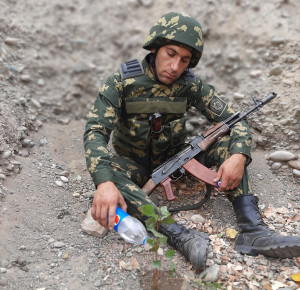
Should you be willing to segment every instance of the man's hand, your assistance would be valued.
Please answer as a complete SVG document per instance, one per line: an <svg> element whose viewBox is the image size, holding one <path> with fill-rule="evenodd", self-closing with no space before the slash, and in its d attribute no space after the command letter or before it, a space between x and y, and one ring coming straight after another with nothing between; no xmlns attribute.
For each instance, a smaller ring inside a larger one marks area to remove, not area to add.
<svg viewBox="0 0 300 290"><path fill-rule="evenodd" d="M98 185L94 196L92 210L91 212L93 219L100 223L103 227L108 228L111 230L114 228L116 208L118 205L125 211L127 211L127 206L125 201L122 195L113 182L107 181ZM109 225L107 219L107 218L109 215Z"/></svg>
<svg viewBox="0 0 300 290"><path fill-rule="evenodd" d="M238 186L243 176L246 159L247 157L243 154L239 153L235 153L237 154L234 154L226 160L224 162L220 167L214 180L216 182L221 181L219 189L221 191L225 191L232 190Z"/></svg>

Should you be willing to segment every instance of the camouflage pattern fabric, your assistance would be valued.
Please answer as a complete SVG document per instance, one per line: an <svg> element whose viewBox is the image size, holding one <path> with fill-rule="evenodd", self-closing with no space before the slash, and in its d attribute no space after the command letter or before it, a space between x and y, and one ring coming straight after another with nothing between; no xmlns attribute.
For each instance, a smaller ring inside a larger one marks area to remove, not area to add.
<svg viewBox="0 0 300 290"><path fill-rule="evenodd" d="M185 14L179 13L171 12L162 16L153 26L148 34L145 39L143 48L150 50L154 48L160 47L164 45L171 44L181 45L187 47L188 49L192 49L192 58L190 62L189 67L191 68L195 67L198 63L201 57L203 50L203 36L202 29L200 23L193 18Z"/></svg>
<svg viewBox="0 0 300 290"><path fill-rule="evenodd" d="M138 202L137 197L140 197L140 202L149 202L142 190L125 191L127 181L131 186L133 181L139 188L149 177L150 169L155 168L182 148L186 135L185 124L186 120L185 113L190 107L195 107L214 124L227 118L234 113L232 107L217 96L213 87L203 82L198 78L193 81L187 80L182 77L169 86L156 82L145 58L142 62L145 74L123 80L119 70L110 76L100 90L97 98L89 113L84 136L84 142L87 166L96 186L105 181L113 181L118 184L117 177L122 173L123 185L119 184L119 188L127 201ZM207 162L219 166L226 158L235 153L243 153L251 160L251 136L247 122L243 121L236 124L232 129L229 136L223 137L225 143L219 143L218 148L214 145L212 151L208 155ZM163 125L164 129L157 140L152 139L150 132L149 116L155 112L160 113L163 117ZM127 165L112 158L109 153L108 144L112 131L113 146L118 155L128 161ZM247 172L245 172L244 185L240 191L235 190L230 196L234 197L240 194L247 194L249 190ZM132 181L132 173L140 171Z"/></svg>

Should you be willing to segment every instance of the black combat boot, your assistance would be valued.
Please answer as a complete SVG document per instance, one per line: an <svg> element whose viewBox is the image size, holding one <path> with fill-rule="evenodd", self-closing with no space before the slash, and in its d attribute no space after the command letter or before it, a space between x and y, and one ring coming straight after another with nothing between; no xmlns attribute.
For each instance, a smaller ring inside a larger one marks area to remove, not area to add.
<svg viewBox="0 0 300 290"><path fill-rule="evenodd" d="M258 199L252 195L247 195L243 196L240 196L235 199L233 203L233 207L237 218L237 222L240 232L236 240L235 248L238 252L254 256L261 254L265 256L277 258L285 258L300 257L300 237L294 236L283 236L270 229L264 222L261 216L257 205Z"/></svg>
<svg viewBox="0 0 300 290"><path fill-rule="evenodd" d="M202 270L205 268L207 257L209 241L209 236L205 233L198 232L194 230L189 230L176 222L169 225L160 225L159 232L168 237L168 243L184 255L188 261L190 261L194 268L198 270Z"/></svg>

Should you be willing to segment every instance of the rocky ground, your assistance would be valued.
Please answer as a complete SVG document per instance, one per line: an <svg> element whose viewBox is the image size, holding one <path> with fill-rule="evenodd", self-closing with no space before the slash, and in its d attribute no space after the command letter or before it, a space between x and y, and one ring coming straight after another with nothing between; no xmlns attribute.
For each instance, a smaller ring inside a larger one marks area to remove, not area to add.
<svg viewBox="0 0 300 290"><path fill-rule="evenodd" d="M145 53L141 48L145 34L156 19L167 11L183 11L195 17L202 23L205 34L205 48L203 57L196 71L206 81L215 85L217 91L240 110L249 108L252 95L261 98L274 91L279 95L262 110L265 114L253 116L249 121L253 135L253 161L249 168L253 190L260 199L260 206L264 219L271 227L284 234L300 235L300 193L299 189L300 171L299 141L300 137L300 116L299 95L300 75L299 16L300 2L295 0L253 1L244 0L228 1L157 1L153 0L101 1L90 0L58 1L28 1L0 0L0 234L1 238L0 257L0 287L7 289L150 289L153 254L146 248L125 243L115 232L109 232L102 238L87 234L81 225L90 207L94 188L85 166L82 138L87 112L105 78L125 60L144 57ZM300 287L293 279L300 270L296 259L276 259L242 256L234 251L234 230L237 230L231 205L222 193L214 192L212 197L202 209L175 214L174 218L188 227L209 232L211 241L206 280L218 282L225 289L296 289ZM208 287L209 282L199 282L203 274L196 273L180 254L175 254L176 279L171 279L162 272L160 289L192 289ZM193 201L200 197L191 193L203 186L187 177L184 182L176 183L176 191L179 201L188 198ZM208 124L195 112L191 112L188 127L192 134L203 132ZM165 203L159 188L152 197L161 205ZM169 262L162 257L164 271L168 270Z"/></svg>

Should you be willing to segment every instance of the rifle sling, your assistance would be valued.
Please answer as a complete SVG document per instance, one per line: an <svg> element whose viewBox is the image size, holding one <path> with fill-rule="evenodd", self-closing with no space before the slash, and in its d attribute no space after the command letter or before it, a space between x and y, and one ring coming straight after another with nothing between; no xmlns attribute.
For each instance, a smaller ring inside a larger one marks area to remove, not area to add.
<svg viewBox="0 0 300 290"><path fill-rule="evenodd" d="M208 201L211 195L212 189L212 187L207 184L206 187L206 193L202 200L199 202L195 204L186 205L181 207L175 208L168 208L168 211L172 213L177 213L175 212L183 211L194 210L200 208L204 203Z"/></svg>
<svg viewBox="0 0 300 290"><path fill-rule="evenodd" d="M216 183L213 181L216 176L216 172L213 171L209 169L196 160L196 159L193 158L183 165L183 168L198 179L206 183L206 193L203 199L199 202L195 204L188 205L176 208L169 208L168 211L174 213L174 212L192 210L200 208L210 197L211 196L212 186L217 187Z"/></svg>

